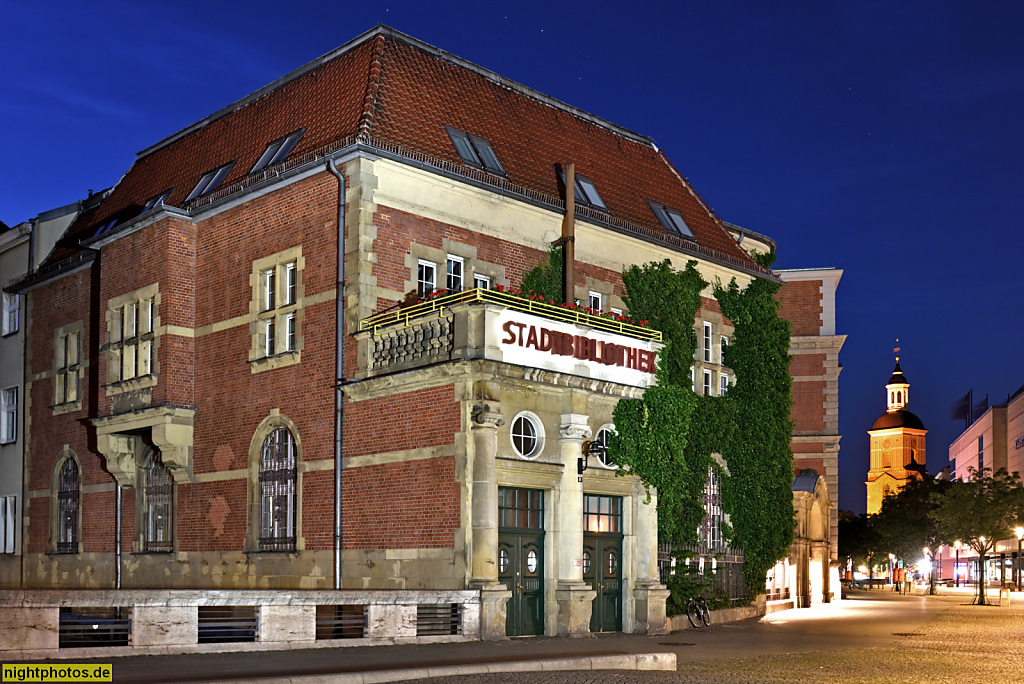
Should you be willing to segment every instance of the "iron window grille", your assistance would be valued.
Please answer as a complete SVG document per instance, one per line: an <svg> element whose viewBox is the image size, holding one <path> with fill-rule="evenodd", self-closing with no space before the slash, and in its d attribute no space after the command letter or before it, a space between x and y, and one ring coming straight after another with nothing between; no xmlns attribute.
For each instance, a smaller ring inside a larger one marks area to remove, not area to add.
<svg viewBox="0 0 1024 684"><path fill-rule="evenodd" d="M704 548L711 552L724 548L722 533L722 524L724 516L721 487L721 476L716 468L711 467L708 472L708 476L702 496L702 504L705 514L698 532L699 539Z"/></svg>
<svg viewBox="0 0 1024 684"><path fill-rule="evenodd" d="M417 604L417 636L430 636L457 635L461 633L462 620L460 604L453 603L449 604Z"/></svg>
<svg viewBox="0 0 1024 684"><path fill-rule="evenodd" d="M80 479L77 463L71 458L67 458L61 466L58 478L57 509L58 519L57 541L56 548L57 553L72 554L78 553L79 529Z"/></svg>
<svg viewBox="0 0 1024 684"><path fill-rule="evenodd" d="M483 139L446 126L446 130L453 144L463 163L474 168L481 169L495 175L507 176L495 153L491 143Z"/></svg>
<svg viewBox="0 0 1024 684"><path fill-rule="evenodd" d="M324 640L362 638L366 637L367 617L366 605L358 604L344 604L340 605L316 605L316 640Z"/></svg>
<svg viewBox="0 0 1024 684"><path fill-rule="evenodd" d="M258 615L256 606L198 606L198 614L197 618L198 626L198 643L255 642L258 634Z"/></svg>
<svg viewBox="0 0 1024 684"><path fill-rule="evenodd" d="M287 428L277 427L265 440L261 451L259 481L261 525L259 539L259 550L264 551L294 551L296 546L295 518L296 514L296 483L297 475L296 448L293 436Z"/></svg>
<svg viewBox="0 0 1024 684"><path fill-rule="evenodd" d="M68 607L59 609L58 648L66 648L127 646L131 643L132 623L132 609L125 607Z"/></svg>
<svg viewBox="0 0 1024 684"><path fill-rule="evenodd" d="M144 491L145 503L145 519L143 543L143 550L147 552L169 552L173 550L173 507L173 480L158 454L155 454L145 472L145 487Z"/></svg>

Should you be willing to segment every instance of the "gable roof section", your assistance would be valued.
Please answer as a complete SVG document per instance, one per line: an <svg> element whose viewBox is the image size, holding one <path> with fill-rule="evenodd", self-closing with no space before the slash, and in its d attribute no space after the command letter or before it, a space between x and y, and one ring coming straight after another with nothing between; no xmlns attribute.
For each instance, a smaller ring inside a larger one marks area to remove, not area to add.
<svg viewBox="0 0 1024 684"><path fill-rule="evenodd" d="M563 195L555 165L574 161L577 174L592 179L607 205L612 220L640 226L652 235L667 235L646 201L652 200L680 211L700 245L753 272L769 275L752 261L657 148L653 142L386 27L379 27L194 125L143 151L99 211L78 221L69 235L80 240L90 238L98 226L119 214L126 221L138 214L148 199L173 187L167 205L180 206L204 173L237 159L222 188L244 180L268 143L301 127L307 129L291 158L357 135L362 142L395 145L462 168L462 161L448 137L445 125L490 141L512 184L553 199Z"/></svg>

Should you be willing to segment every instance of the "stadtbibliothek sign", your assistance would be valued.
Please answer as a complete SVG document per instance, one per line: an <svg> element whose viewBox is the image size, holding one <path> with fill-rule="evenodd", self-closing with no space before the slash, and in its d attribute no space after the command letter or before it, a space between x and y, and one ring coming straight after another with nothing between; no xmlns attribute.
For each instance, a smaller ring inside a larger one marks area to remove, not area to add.
<svg viewBox="0 0 1024 684"><path fill-rule="evenodd" d="M654 384L658 351L662 344L592 329L583 326L555 321L506 309L487 321L490 346L497 341L502 361L524 366L529 366L639 387L647 387Z"/></svg>

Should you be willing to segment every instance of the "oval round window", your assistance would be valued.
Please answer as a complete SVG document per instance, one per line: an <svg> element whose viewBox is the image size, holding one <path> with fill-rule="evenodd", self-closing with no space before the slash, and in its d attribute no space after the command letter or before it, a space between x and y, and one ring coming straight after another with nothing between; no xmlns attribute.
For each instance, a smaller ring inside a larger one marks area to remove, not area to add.
<svg viewBox="0 0 1024 684"><path fill-rule="evenodd" d="M538 556L536 550L530 550L527 556L527 568L530 573L536 572L538 565Z"/></svg>
<svg viewBox="0 0 1024 684"><path fill-rule="evenodd" d="M533 421L528 416L520 415L514 421L511 430L511 436L513 447L520 456L525 458L533 456L538 450L539 445L538 432L537 428Z"/></svg>
<svg viewBox="0 0 1024 684"><path fill-rule="evenodd" d="M604 468L617 469L618 467L612 460L608 453L608 445L610 434L610 430L606 428L599 430L595 440L601 447L598 451L598 460Z"/></svg>
<svg viewBox="0 0 1024 684"><path fill-rule="evenodd" d="M501 549L499 553L499 573L505 573L508 571L510 560L508 552L506 549Z"/></svg>
<svg viewBox="0 0 1024 684"><path fill-rule="evenodd" d="M591 569L591 556L589 551L584 551L583 556L583 573L588 574Z"/></svg>
<svg viewBox="0 0 1024 684"><path fill-rule="evenodd" d="M617 559L615 553L609 553L608 560L608 575L615 575L617 571Z"/></svg>

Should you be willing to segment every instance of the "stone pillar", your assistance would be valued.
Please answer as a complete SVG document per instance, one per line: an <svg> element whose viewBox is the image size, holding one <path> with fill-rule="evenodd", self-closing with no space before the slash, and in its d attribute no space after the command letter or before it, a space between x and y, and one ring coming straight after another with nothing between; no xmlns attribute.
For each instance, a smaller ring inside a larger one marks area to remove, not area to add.
<svg viewBox="0 0 1024 684"><path fill-rule="evenodd" d="M555 596L558 606L556 635L576 637L588 635L593 603L596 592L583 582L582 571L583 524L583 489L578 474L578 461L582 456L582 441L593 434L587 424L588 416L579 414L561 414L561 460L564 467L558 491L558 505L556 525L555 552L556 585Z"/></svg>
<svg viewBox="0 0 1024 684"><path fill-rule="evenodd" d="M650 503L644 503L644 491L639 487L634 493L633 497L636 502L633 520L634 558L632 571L634 578L632 597L634 601L634 621L631 632L643 634L666 634L668 630L666 611L667 600L670 592L660 581L658 562L657 495L652 491Z"/></svg>
<svg viewBox="0 0 1024 684"><path fill-rule="evenodd" d="M505 423L497 404L481 404L473 408L471 433L474 445L471 518L472 539L470 588L479 590L481 603L480 626L481 639L488 640L506 639L506 604L512 592L498 582L497 548L498 544L498 494L495 457L497 453L497 428Z"/></svg>

